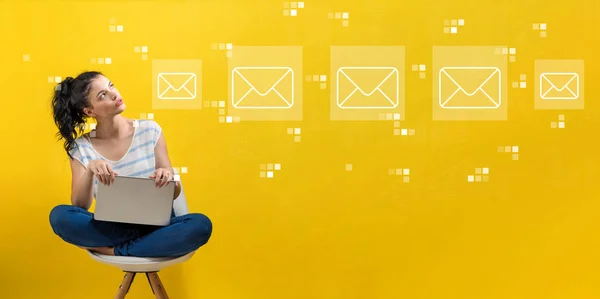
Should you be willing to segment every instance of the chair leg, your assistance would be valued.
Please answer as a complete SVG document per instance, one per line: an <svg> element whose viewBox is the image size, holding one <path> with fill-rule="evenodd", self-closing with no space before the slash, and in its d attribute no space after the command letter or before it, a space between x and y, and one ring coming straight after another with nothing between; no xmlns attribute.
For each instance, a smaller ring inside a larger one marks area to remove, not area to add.
<svg viewBox="0 0 600 299"><path fill-rule="evenodd" d="M169 298L163 285L160 280L158 273L159 272L147 272L146 275L153 292L156 297L156 299L169 299Z"/></svg>
<svg viewBox="0 0 600 299"><path fill-rule="evenodd" d="M115 298L118 299L124 299L129 290L132 283L135 277L136 273L134 272L125 272L125 274Z"/></svg>

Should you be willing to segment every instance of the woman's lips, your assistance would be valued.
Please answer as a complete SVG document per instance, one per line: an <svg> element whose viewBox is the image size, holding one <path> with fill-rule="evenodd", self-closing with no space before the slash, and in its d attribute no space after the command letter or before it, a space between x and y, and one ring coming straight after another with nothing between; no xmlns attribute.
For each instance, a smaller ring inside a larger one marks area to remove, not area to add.
<svg viewBox="0 0 600 299"><path fill-rule="evenodd" d="M118 107L122 105L123 104L123 100L121 99L119 99L115 104L116 107Z"/></svg>

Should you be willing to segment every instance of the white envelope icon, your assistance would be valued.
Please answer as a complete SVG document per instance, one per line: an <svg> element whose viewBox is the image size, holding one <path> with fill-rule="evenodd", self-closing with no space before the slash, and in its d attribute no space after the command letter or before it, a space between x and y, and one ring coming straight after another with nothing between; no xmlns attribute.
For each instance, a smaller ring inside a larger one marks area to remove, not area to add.
<svg viewBox="0 0 600 299"><path fill-rule="evenodd" d="M540 74L540 98L546 100L574 100L579 98L579 77L578 73L570 72L545 72Z"/></svg>
<svg viewBox="0 0 600 299"><path fill-rule="evenodd" d="M241 109L290 109L294 104L294 71L289 67L254 66L252 67L235 67L232 71L231 87L232 95L232 104L234 108Z"/></svg>
<svg viewBox="0 0 600 299"><path fill-rule="evenodd" d="M343 109L392 109L397 107L399 103L399 76L398 69L394 67L340 67L336 73L336 98L337 106Z"/></svg>
<svg viewBox="0 0 600 299"><path fill-rule="evenodd" d="M439 72L438 93L440 106L445 109L497 109L502 104L502 78L500 69L496 67L442 67Z"/></svg>
<svg viewBox="0 0 600 299"><path fill-rule="evenodd" d="M157 91L158 99L165 100L192 100L196 98L196 92L197 88L196 75L195 73L175 72L163 72L158 74L157 79L158 82L157 87Z"/></svg>

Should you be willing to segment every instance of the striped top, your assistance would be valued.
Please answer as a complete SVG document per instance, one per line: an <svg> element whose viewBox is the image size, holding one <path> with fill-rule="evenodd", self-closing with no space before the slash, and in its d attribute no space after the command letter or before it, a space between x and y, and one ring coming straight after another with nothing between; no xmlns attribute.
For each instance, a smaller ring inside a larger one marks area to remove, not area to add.
<svg viewBox="0 0 600 299"><path fill-rule="evenodd" d="M134 136L127 152L120 160L116 161L109 160L97 152L93 147L90 140L85 136L78 137L75 141L76 145L70 152L74 159L78 161L85 167L93 160L102 160L107 161L118 175L140 177L149 177L156 170L154 149L162 131L158 123L152 120L134 120ZM98 179L94 178L93 196L96 197L98 183Z"/></svg>

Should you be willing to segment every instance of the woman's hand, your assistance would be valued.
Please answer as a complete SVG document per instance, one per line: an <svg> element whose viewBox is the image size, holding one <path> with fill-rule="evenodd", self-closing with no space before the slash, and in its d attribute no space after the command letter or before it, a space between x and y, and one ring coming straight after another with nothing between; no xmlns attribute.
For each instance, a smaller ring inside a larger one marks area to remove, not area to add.
<svg viewBox="0 0 600 299"><path fill-rule="evenodd" d="M113 171L111 165L107 162L103 160L93 160L88 163L87 170L93 173L93 175L97 177L99 181L106 185L111 185L114 181L114 177L118 174Z"/></svg>
<svg viewBox="0 0 600 299"><path fill-rule="evenodd" d="M159 168L154 171L154 173L149 177L155 179L155 184L157 188L160 188L166 186L174 177L172 170L171 170L164 168Z"/></svg>

